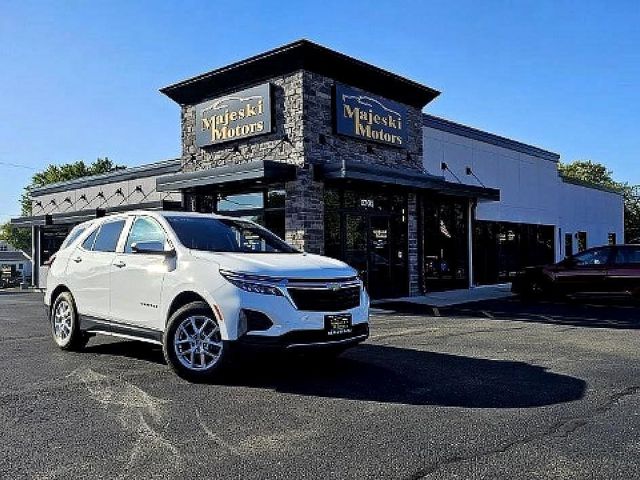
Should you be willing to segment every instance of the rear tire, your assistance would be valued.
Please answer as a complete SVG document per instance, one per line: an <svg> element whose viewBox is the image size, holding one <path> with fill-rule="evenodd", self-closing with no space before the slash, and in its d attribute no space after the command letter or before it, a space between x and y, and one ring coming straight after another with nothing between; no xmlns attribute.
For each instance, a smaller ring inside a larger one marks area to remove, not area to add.
<svg viewBox="0 0 640 480"><path fill-rule="evenodd" d="M180 308L170 317L163 338L163 351L165 359L170 367L181 377L189 381L196 382L208 381L220 376L226 368L230 358L230 343L222 340L218 320L207 303L202 301L195 301Z"/></svg>
<svg viewBox="0 0 640 480"><path fill-rule="evenodd" d="M59 348L72 351L77 350L81 350L87 343L88 337L81 332L74 298L70 292L64 291L57 296L53 303L51 310L51 326L53 339Z"/></svg>

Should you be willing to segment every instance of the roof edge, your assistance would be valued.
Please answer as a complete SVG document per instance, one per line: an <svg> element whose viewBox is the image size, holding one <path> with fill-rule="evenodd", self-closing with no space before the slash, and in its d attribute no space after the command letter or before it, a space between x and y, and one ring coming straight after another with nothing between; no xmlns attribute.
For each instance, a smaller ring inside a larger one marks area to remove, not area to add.
<svg viewBox="0 0 640 480"><path fill-rule="evenodd" d="M455 134L486 143L542 158L553 162L558 163L560 158L559 154L528 144L502 136L488 132L443 118L428 114L423 113L423 126L428 127Z"/></svg>
<svg viewBox="0 0 640 480"><path fill-rule="evenodd" d="M254 64L267 60L271 57L285 56L288 52L295 54L299 51L298 62L291 65L291 72L303 69L314 71L312 57L312 53L316 53L333 56L334 60L349 62L355 67L365 69L371 73L388 78L406 87L420 92L425 99L424 104L428 104L440 95L440 91L398 74L309 40L303 38L218 68L180 81L160 88L159 91L180 105L184 105L179 92L188 87L238 69L249 68Z"/></svg>
<svg viewBox="0 0 640 480"><path fill-rule="evenodd" d="M38 197L44 195L72 189L84 188L92 186L103 185L115 181L124 181L136 178L142 178L169 173L174 173L180 169L181 163L181 159L171 159L153 163L117 170L102 174L89 176L52 184L30 189L29 193L33 197Z"/></svg>
<svg viewBox="0 0 640 480"><path fill-rule="evenodd" d="M559 173L559 176L562 182L565 183L579 186L609 193L616 194L622 196L623 194L622 192L613 188L600 185L594 184L590 182L584 181L569 177L564 176Z"/></svg>

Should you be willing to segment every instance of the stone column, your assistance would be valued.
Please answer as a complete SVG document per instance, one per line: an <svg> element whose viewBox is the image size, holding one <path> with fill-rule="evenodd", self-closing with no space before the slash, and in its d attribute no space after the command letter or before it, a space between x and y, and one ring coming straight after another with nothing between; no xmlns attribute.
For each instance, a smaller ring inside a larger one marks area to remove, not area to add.
<svg viewBox="0 0 640 480"><path fill-rule="evenodd" d="M408 200L407 222L408 228L408 254L409 296L416 296L421 294L419 280L420 277L419 272L418 225L417 195L414 193L408 193Z"/></svg>
<svg viewBox="0 0 640 480"><path fill-rule="evenodd" d="M285 183L286 194L285 203L285 219L286 241L295 247L311 253L324 254L324 192L323 183L314 181L312 166L308 165L304 168L298 169L296 180Z"/></svg>

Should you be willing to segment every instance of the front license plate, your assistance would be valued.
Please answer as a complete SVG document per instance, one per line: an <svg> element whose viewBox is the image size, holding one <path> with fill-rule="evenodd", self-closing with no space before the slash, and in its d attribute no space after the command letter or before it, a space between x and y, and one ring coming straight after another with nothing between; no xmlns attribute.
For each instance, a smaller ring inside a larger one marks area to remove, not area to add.
<svg viewBox="0 0 640 480"><path fill-rule="evenodd" d="M328 335L333 336L351 333L352 331L352 319L351 314L340 314L336 315L325 315L325 327Z"/></svg>

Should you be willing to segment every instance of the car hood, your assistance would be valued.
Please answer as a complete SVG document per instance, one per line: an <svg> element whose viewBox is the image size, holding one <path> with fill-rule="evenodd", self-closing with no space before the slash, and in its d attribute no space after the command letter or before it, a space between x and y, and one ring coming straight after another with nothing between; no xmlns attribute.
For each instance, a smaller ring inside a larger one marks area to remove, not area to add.
<svg viewBox="0 0 640 480"><path fill-rule="evenodd" d="M277 277L294 278L309 278L320 279L356 276L357 272L354 269L343 262L323 256L305 253L239 253L192 251L193 257L217 263L220 269L236 272Z"/></svg>

